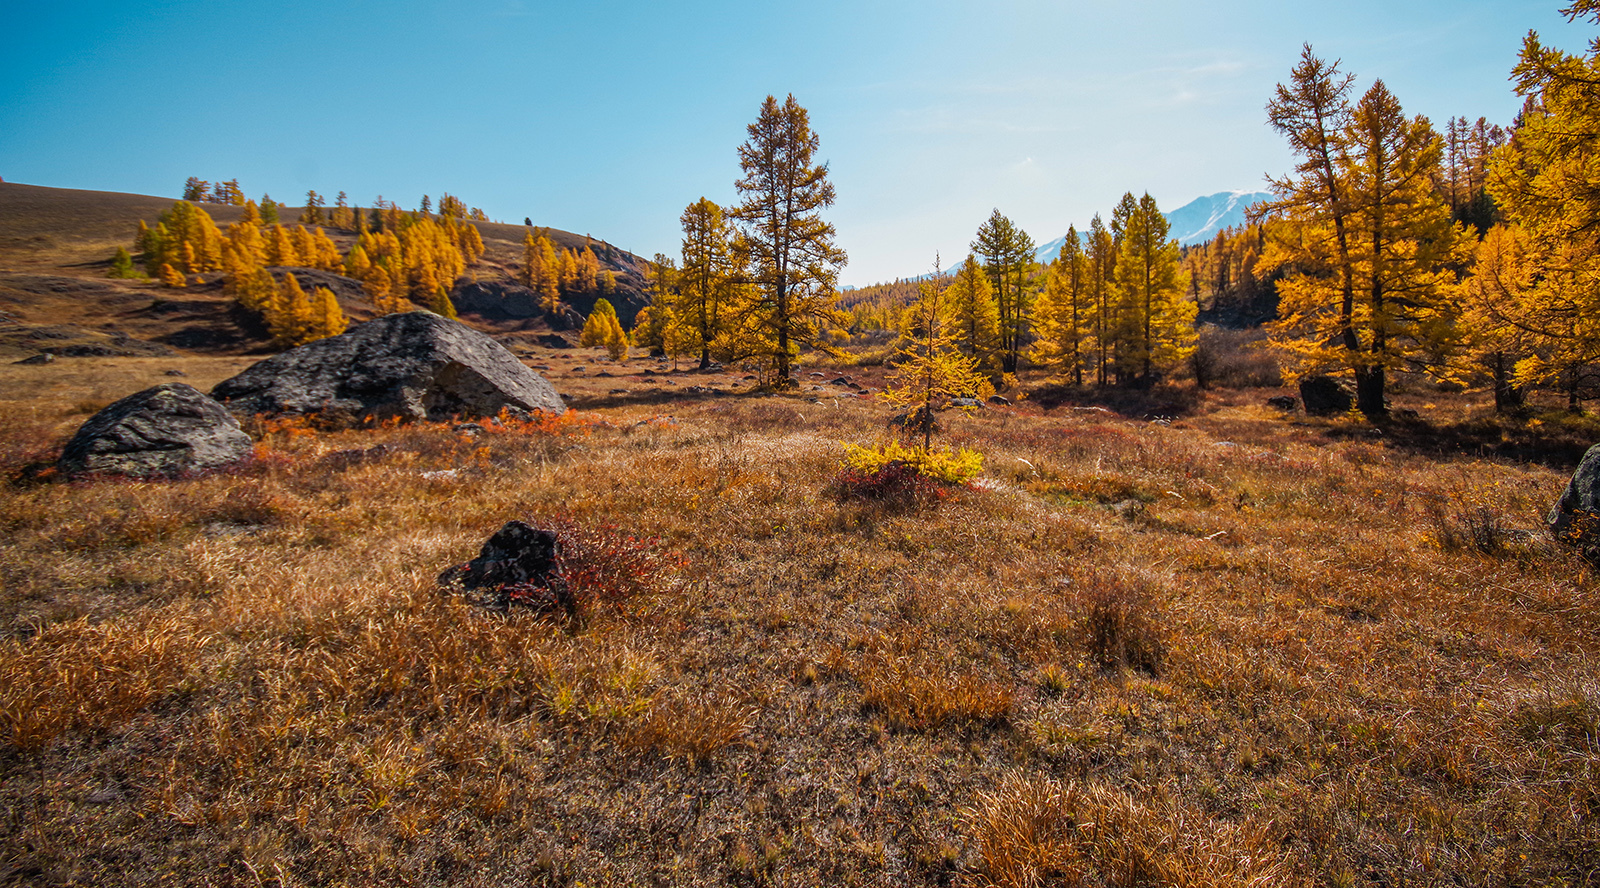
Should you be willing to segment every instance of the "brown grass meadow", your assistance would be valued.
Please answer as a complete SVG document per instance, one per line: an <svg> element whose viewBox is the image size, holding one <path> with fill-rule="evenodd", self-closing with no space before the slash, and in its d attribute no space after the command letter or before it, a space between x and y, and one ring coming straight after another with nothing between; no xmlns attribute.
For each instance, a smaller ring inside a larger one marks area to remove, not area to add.
<svg viewBox="0 0 1600 888"><path fill-rule="evenodd" d="M784 885L1143 886L1580 885L1600 882L1600 608L1590 567L1532 534L1572 467L1436 451L1445 434L1418 395L1424 425L1385 431L1355 420L1286 417L1260 406L1271 390L1187 392L1173 417L1085 408L1058 392L969 416L947 413L944 439L985 453L980 482L940 500L850 501L833 492L845 444L880 440L888 408L831 386L789 397L736 394L737 378L693 390L637 375L638 361L598 379L592 352L536 354L578 408L567 420L457 432L448 425L339 430L257 421L258 459L239 471L174 481L60 481L37 469L89 413L180 368L203 390L248 362L233 358L87 359L0 369L0 583L0 883L19 885ZM510 518L568 521L639 560L640 593L597 602L577 621L478 609L435 583ZM877 368L805 368L867 380Z"/></svg>

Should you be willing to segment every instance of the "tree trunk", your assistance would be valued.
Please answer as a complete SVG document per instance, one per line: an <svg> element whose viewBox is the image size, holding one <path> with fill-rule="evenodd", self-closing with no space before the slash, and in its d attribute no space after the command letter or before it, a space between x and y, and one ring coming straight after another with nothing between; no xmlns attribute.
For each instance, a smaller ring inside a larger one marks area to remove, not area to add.
<svg viewBox="0 0 1600 888"><path fill-rule="evenodd" d="M1369 419L1381 419L1387 417L1388 409L1384 399L1385 381L1385 370L1382 366L1359 368L1355 370L1356 389L1356 408Z"/></svg>
<svg viewBox="0 0 1600 888"><path fill-rule="evenodd" d="M1504 353L1495 353L1492 360L1494 386L1495 408L1497 414L1509 414L1521 409L1525 402L1525 394L1523 389L1512 382L1507 359Z"/></svg>

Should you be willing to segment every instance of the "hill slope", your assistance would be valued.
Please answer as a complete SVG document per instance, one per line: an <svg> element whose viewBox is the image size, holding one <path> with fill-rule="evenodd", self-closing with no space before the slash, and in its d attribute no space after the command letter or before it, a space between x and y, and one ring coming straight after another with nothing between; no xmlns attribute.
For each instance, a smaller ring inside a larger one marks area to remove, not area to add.
<svg viewBox="0 0 1600 888"><path fill-rule="evenodd" d="M223 354L265 349L265 333L233 309L214 274L198 285L174 291L151 281L106 279L110 260L118 246L131 249L139 221L153 225L175 200L166 197L0 183L0 357L19 357L43 351L66 355L157 355L184 352ZM513 299L527 227L495 223L476 223L486 247L484 258L456 283L453 294L461 304L463 292L472 286L473 305L482 309L487 292L495 310L479 315L464 312L466 322L492 333L548 330L550 322L538 314L510 309L528 301ZM602 267L617 274L618 291L611 297L626 325L648 301L643 295L647 263L638 256L587 236L549 228L538 229L562 249L593 247ZM360 320L374 312L355 282L341 279L342 284L332 286L347 314ZM244 209L222 204L201 205L220 227L237 222ZM342 251L354 242L354 233L327 229ZM593 308L594 295L569 300L580 317ZM280 207L280 218L288 224L299 217L302 207ZM557 326L571 325L570 317L558 320Z"/></svg>

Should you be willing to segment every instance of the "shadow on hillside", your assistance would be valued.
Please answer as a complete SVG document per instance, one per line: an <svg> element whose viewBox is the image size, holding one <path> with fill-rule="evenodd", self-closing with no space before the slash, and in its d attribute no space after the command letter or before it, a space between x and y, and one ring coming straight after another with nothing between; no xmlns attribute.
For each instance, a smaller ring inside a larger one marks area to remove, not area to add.
<svg viewBox="0 0 1600 888"><path fill-rule="evenodd" d="M1110 387L1102 388L1064 384L1052 384L1029 390L1028 403L1047 409L1062 407L1103 407L1125 418L1136 419L1175 418L1192 415L1203 401L1202 393L1192 386L1157 386L1147 389Z"/></svg>
<svg viewBox="0 0 1600 888"><path fill-rule="evenodd" d="M585 395L576 396L566 401L568 407L578 409L590 409L638 405L661 405L727 398L749 394L749 392L709 388L690 389L633 388L626 390L620 390L605 394Z"/></svg>
<svg viewBox="0 0 1600 888"><path fill-rule="evenodd" d="M1371 425L1329 425L1325 431L1328 437L1338 440L1383 440L1389 446L1427 457L1464 457L1513 460L1569 471L1576 467L1589 447L1600 440L1600 423L1591 417L1555 414L1534 424L1524 419L1492 416L1479 417L1460 422L1435 424L1424 419L1393 418Z"/></svg>

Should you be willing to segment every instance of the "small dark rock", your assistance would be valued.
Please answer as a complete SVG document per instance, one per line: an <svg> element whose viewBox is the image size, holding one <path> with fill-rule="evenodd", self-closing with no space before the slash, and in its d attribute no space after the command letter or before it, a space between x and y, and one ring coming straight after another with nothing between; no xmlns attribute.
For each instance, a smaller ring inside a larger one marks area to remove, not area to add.
<svg viewBox="0 0 1600 888"><path fill-rule="evenodd" d="M47 352L43 352L14 362L13 363L21 365L39 365L52 363L57 359L54 354Z"/></svg>
<svg viewBox="0 0 1600 888"><path fill-rule="evenodd" d="M849 378L841 376L830 381L830 384L835 385L842 385L846 386L851 385L851 381Z"/></svg>
<svg viewBox="0 0 1600 888"><path fill-rule="evenodd" d="M468 563L447 569L437 579L442 586L458 585L472 595L477 603L504 611L514 604L542 611L562 610L571 615L575 614L575 602L565 581L560 574L560 542L554 531L535 528L521 521L513 520L506 524L483 544L478 556Z"/></svg>
<svg viewBox="0 0 1600 888"><path fill-rule="evenodd" d="M186 377L187 375L184 371L176 369L171 369L164 371L164 375L170 377Z"/></svg>
<svg viewBox="0 0 1600 888"><path fill-rule="evenodd" d="M1320 416L1340 414L1348 411L1355 405L1352 390L1343 382L1327 375L1316 375L1302 379L1300 385L1300 395L1307 414Z"/></svg>
<svg viewBox="0 0 1600 888"><path fill-rule="evenodd" d="M936 417L932 409L926 406L922 406L906 412L892 416L888 422L891 427L902 429L909 433L916 434L927 434L939 431L939 425Z"/></svg>
<svg viewBox="0 0 1600 888"><path fill-rule="evenodd" d="M1144 514L1146 507L1145 503L1137 499L1130 498L1112 504L1108 507L1120 518L1127 520L1136 519Z"/></svg>
<svg viewBox="0 0 1600 888"><path fill-rule="evenodd" d="M464 434L474 438L481 436L487 432L484 426L475 422L461 422L453 425L451 430L454 432Z"/></svg>
<svg viewBox="0 0 1600 888"><path fill-rule="evenodd" d="M988 403L1001 406L1012 406L1013 402L1009 399L1000 395L993 395L988 399Z"/></svg>
<svg viewBox="0 0 1600 888"><path fill-rule="evenodd" d="M1299 400L1292 396L1274 396L1267 400L1268 406L1286 412L1297 412L1299 405Z"/></svg>

